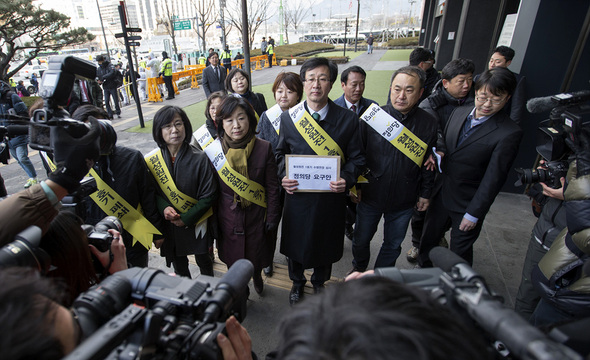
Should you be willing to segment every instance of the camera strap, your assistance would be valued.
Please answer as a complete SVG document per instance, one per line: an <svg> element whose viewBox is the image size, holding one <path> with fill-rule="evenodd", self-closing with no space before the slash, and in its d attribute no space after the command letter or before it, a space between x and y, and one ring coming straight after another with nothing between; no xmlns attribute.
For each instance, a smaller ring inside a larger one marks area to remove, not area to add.
<svg viewBox="0 0 590 360"><path fill-rule="evenodd" d="M145 218L141 212L132 206L122 197L117 193L105 182L99 176L93 168L89 173L95 180L98 190L89 196L107 215L111 215L120 219L123 225L123 228L133 236L133 246L138 241L149 250L153 239L153 235L161 235L161 233Z"/></svg>

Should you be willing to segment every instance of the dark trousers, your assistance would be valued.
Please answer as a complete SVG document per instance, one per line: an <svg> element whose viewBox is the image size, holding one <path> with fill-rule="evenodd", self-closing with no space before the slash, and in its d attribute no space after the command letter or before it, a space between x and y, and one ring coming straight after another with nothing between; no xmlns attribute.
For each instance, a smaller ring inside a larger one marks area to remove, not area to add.
<svg viewBox="0 0 590 360"><path fill-rule="evenodd" d="M473 245L479 236L482 228L484 217L479 219L474 229L467 231L460 231L459 227L465 213L450 211L444 206L440 191L431 201L430 207L426 215L422 237L420 243L418 261L421 267L428 267L433 265L428 255L431 249L438 245L447 228L449 219L451 223L450 250L462 257L471 265L473 264Z"/></svg>
<svg viewBox="0 0 590 360"><path fill-rule="evenodd" d="M423 231L424 222L426 215L426 211L419 211L415 208L414 208L411 221L412 237L412 246L419 248L422 235Z"/></svg>
<svg viewBox="0 0 590 360"><path fill-rule="evenodd" d="M118 115L122 114L121 113L120 107L119 105L118 92L116 88L114 89L110 89L104 88L103 91L104 92L105 104L108 115L111 119L113 116L113 111L111 107L110 102L111 98L113 99L115 107L115 113Z"/></svg>
<svg viewBox="0 0 590 360"><path fill-rule="evenodd" d="M523 266L522 277L515 300L515 311L527 320L529 320L541 298L538 292L534 288L531 279L531 274L534 267L538 264L541 259L548 251L538 242L532 233Z"/></svg>
<svg viewBox="0 0 590 360"><path fill-rule="evenodd" d="M196 254L195 259L198 266L202 275L214 276L213 267L213 263L208 253L206 254ZM190 271L188 265L189 264L187 256L181 256L173 258L173 266L176 274L182 276L186 277L191 278Z"/></svg>
<svg viewBox="0 0 590 360"><path fill-rule="evenodd" d="M168 98L173 98L175 97L175 93L174 88L172 82L172 76L165 76L163 77L168 94Z"/></svg>
<svg viewBox="0 0 590 360"><path fill-rule="evenodd" d="M274 54L268 54L269 67L272 67L272 59Z"/></svg>
<svg viewBox="0 0 590 360"><path fill-rule="evenodd" d="M297 286L305 286L307 280L304 274L305 267L300 263L288 258L288 265L289 277L293 284ZM321 266L313 268L315 269L311 277L311 282L314 286L318 286L322 285L331 278L332 263L328 265Z"/></svg>

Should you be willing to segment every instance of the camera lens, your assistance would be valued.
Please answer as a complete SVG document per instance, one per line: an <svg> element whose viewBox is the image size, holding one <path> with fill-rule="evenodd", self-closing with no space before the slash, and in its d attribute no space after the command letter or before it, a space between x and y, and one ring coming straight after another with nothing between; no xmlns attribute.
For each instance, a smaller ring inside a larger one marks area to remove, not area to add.
<svg viewBox="0 0 590 360"><path fill-rule="evenodd" d="M82 331L82 339L84 339L93 333L111 318L119 313L130 303L130 299L132 287L128 279L123 276L115 274L105 279L100 283L78 297L74 302L73 307L78 319L78 322Z"/></svg>
<svg viewBox="0 0 590 360"><path fill-rule="evenodd" d="M123 231L123 227L121 222L117 217L113 216L107 216L96 224L95 227L95 231L103 233L106 233L109 229L118 230L116 231L121 232Z"/></svg>

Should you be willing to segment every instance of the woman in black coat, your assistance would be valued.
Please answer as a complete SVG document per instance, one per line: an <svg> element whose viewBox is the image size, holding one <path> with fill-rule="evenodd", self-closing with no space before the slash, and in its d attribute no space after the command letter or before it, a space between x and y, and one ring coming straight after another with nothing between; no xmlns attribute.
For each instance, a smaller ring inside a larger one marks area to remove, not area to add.
<svg viewBox="0 0 590 360"><path fill-rule="evenodd" d="M161 255L166 257L167 265L173 263L176 274L183 276L190 277L187 256L193 254L202 274L213 276L213 265L208 253L212 240L205 216L218 196L218 188L216 179L206 154L190 144L192 129L189 119L183 110L175 106L164 106L154 115L153 137L159 148L146 156L148 163L156 153L160 156L161 161L159 165L165 165L171 178L162 179L162 170L156 180L160 186L158 199L158 208L166 221L165 239L161 246ZM162 190L172 188L172 191ZM161 187L160 183L166 184Z"/></svg>
<svg viewBox="0 0 590 360"><path fill-rule="evenodd" d="M254 109L259 118L267 109L267 107L264 96L260 93L254 93L249 90L250 84L250 77L243 69L236 68L231 70L225 81L225 87L228 92L238 95L246 99Z"/></svg>

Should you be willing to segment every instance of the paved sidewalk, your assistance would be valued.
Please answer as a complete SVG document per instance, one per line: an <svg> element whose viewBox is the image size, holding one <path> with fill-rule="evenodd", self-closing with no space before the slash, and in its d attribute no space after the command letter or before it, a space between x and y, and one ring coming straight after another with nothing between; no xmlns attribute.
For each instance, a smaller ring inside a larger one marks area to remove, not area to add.
<svg viewBox="0 0 590 360"><path fill-rule="evenodd" d="M536 220L531 211L530 202L526 196L506 193L500 193L487 216L481 235L475 245L475 270L484 276L494 291L504 297L508 306L513 307L514 299L520 279L522 264L532 228ZM289 281L286 275L286 258L277 251L274 261L280 265L275 278L265 280L266 284L263 296L257 295L252 287L245 327L250 331L254 346L254 350L259 356L263 356L275 346L277 340L275 331L281 316L289 311L288 298L288 287ZM137 149L145 154L156 146L152 139L151 133L131 133L124 130L139 124L134 104L122 108L122 119L117 119L113 122L118 136L118 145L126 146ZM188 89L182 91L175 99L156 103L143 102L142 107L145 121L150 120L158 109L166 103L185 107L205 99L203 89ZM393 70L407 63L401 62L383 62L377 61L386 51L376 49L372 55L362 54L347 64L339 65L340 71L351 65L360 65L366 70ZM0 166L0 171L6 182L7 191L11 194L20 191L27 178L20 166L15 162L7 166ZM253 84L257 85L274 82L276 75L281 71L290 71L299 72L300 66L277 67L252 72ZM352 256L350 240L344 239L344 257L333 266L333 278L343 278L351 267ZM402 246L402 252L397 265L400 269L410 269L414 266L406 261L405 254L409 248L411 241L409 232ZM380 247L382 236L381 225L371 244L372 266ZM30 151L31 158L41 180L46 177L37 152ZM150 253L150 266L158 267L166 270L163 259L156 253ZM217 264L216 268L219 276L225 265ZM198 275L198 268L191 264L191 270L194 275ZM273 103L269 98L269 108Z"/></svg>

